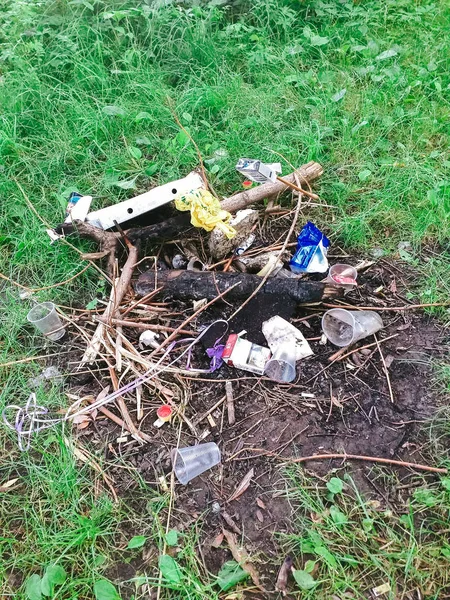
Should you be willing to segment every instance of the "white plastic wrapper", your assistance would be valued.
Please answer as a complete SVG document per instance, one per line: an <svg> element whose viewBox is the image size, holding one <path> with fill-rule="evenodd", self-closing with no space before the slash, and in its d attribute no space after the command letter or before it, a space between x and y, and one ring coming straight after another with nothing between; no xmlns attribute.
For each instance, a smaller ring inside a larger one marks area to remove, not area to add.
<svg viewBox="0 0 450 600"><path fill-rule="evenodd" d="M295 360L298 361L314 354L309 344L300 331L286 320L279 316L274 316L262 324L262 331L268 343L269 347L273 354L280 346L287 344L291 344L295 345Z"/></svg>

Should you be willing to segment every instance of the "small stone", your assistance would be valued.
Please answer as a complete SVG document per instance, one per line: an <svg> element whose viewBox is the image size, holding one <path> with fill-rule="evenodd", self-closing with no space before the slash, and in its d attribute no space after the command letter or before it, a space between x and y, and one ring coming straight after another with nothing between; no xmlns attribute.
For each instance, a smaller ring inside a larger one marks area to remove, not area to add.
<svg viewBox="0 0 450 600"><path fill-rule="evenodd" d="M211 510L213 514L219 514L221 510L221 507L219 503L220 502L214 501L211 506Z"/></svg>

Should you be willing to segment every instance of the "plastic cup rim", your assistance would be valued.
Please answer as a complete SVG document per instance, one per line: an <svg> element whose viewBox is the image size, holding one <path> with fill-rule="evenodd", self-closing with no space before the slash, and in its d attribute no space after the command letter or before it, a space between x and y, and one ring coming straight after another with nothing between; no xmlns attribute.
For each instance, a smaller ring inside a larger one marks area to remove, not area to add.
<svg viewBox="0 0 450 600"><path fill-rule="evenodd" d="M55 306L54 303L50 302L45 302L37 304L32 308L31 308L27 315L27 320L31 323L36 324L48 318L49 315L55 310ZM31 318L30 319L30 314L36 309L39 307L43 307L47 308L50 306L48 312L45 316L35 320Z"/></svg>
<svg viewBox="0 0 450 600"><path fill-rule="evenodd" d="M327 337L332 343L341 347L345 347L351 345L354 341L355 336L356 320L353 314L349 310L341 308L335 308L327 310L322 319L322 329ZM348 314L351 319L352 336L349 342L342 345L337 344L326 335L323 325L325 317L331 313L337 312L336 311L344 312Z"/></svg>

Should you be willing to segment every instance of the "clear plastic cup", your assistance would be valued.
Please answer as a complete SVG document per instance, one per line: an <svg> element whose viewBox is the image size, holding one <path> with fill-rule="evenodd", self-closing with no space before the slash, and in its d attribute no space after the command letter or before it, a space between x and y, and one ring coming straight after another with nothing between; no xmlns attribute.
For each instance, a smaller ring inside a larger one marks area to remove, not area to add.
<svg viewBox="0 0 450 600"><path fill-rule="evenodd" d="M55 305L49 301L36 305L30 310L27 316L27 320L34 325L40 332L51 340L54 341L58 340L64 336L66 331L56 311Z"/></svg>
<svg viewBox="0 0 450 600"><path fill-rule="evenodd" d="M322 320L322 329L328 340L337 346L343 347L351 345L357 341L375 333L383 327L383 322L379 314L373 311L352 311L340 309L331 309L324 314Z"/></svg>
<svg viewBox="0 0 450 600"><path fill-rule="evenodd" d="M221 454L218 447L214 442L182 448L174 449L171 454L172 462L174 471L177 478L181 484L186 485L190 481L212 467L220 463L221 459Z"/></svg>
<svg viewBox="0 0 450 600"><path fill-rule="evenodd" d="M339 286L343 288L346 292L350 291L355 288L357 284L356 281L358 275L357 270L353 267L349 265L345 264L335 264L330 267L327 278L324 281L333 285Z"/></svg>
<svg viewBox="0 0 450 600"><path fill-rule="evenodd" d="M296 375L296 354L295 339L293 339L291 343L280 345L275 351L265 366L264 374L271 379L280 382L290 382L294 380Z"/></svg>

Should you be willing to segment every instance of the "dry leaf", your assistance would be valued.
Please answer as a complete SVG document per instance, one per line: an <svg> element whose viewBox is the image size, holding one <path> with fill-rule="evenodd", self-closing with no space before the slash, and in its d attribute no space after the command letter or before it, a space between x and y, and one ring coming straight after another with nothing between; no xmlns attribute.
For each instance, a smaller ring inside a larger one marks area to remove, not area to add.
<svg viewBox="0 0 450 600"><path fill-rule="evenodd" d="M16 478L8 481L1 485L0 486L0 492L5 492L11 489L14 485L19 479L20 478Z"/></svg>
<svg viewBox="0 0 450 600"><path fill-rule="evenodd" d="M260 511L262 510L257 510L256 512L256 516L258 520L262 523L264 522L264 517L262 512Z"/></svg>
<svg viewBox="0 0 450 600"><path fill-rule="evenodd" d="M239 548L236 541L235 535L227 530L223 529L223 532L229 546L231 552L234 559L250 576L255 586L263 592L265 593L266 591L260 582L258 574L256 570L249 560L249 558L246 552L243 548Z"/></svg>
<svg viewBox="0 0 450 600"><path fill-rule="evenodd" d="M83 430L90 426L90 421L88 420L82 422L77 425L77 430Z"/></svg>
<svg viewBox="0 0 450 600"><path fill-rule="evenodd" d="M102 400L107 396L109 392L110 387L109 385L102 389L98 395L95 400L96 402Z"/></svg>
<svg viewBox="0 0 450 600"><path fill-rule="evenodd" d="M396 330L397 331L402 331L406 330L411 327L411 322L407 322L409 323L406 323L397 327Z"/></svg>
<svg viewBox="0 0 450 600"><path fill-rule="evenodd" d="M218 548L222 543L224 538L224 534L223 533L219 533L214 539L211 543L211 547L216 548Z"/></svg>
<svg viewBox="0 0 450 600"><path fill-rule="evenodd" d="M397 288L396 281L397 280L393 279L390 284L389 286L389 290L394 294L397 292Z"/></svg>
<svg viewBox="0 0 450 600"><path fill-rule="evenodd" d="M234 492L227 501L230 502L237 499L238 498L247 490L254 475L254 469L252 468L245 476Z"/></svg>
<svg viewBox="0 0 450 600"><path fill-rule="evenodd" d="M239 535L241 535L241 531L232 518L225 510L222 510L220 514L221 516L227 524L233 531Z"/></svg>
<svg viewBox="0 0 450 600"><path fill-rule="evenodd" d="M72 418L72 422L75 424L81 424L87 421L88 421L89 423L90 419L89 415L85 414L78 414L80 415L76 415Z"/></svg>
<svg viewBox="0 0 450 600"><path fill-rule="evenodd" d="M293 566L293 562L291 557L287 556L280 569L275 586L276 591L281 592L284 597L287 592L287 586L289 574Z"/></svg>
<svg viewBox="0 0 450 600"><path fill-rule="evenodd" d="M258 497L256 498L256 502L258 506L258 507L264 510L266 509L266 506L264 502Z"/></svg>

